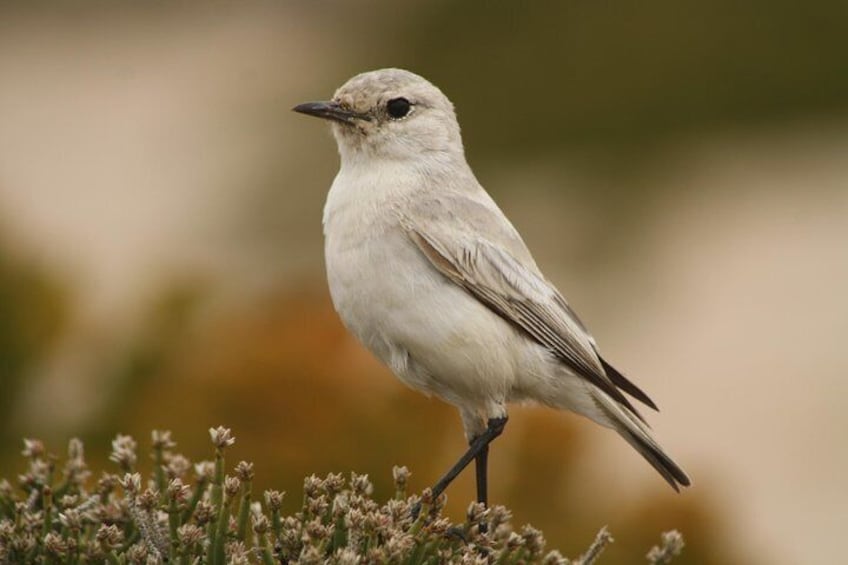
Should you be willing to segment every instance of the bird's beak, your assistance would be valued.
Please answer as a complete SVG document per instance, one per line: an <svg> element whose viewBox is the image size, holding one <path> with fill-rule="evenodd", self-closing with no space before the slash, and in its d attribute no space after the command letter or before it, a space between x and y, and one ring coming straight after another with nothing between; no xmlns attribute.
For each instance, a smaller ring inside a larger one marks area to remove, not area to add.
<svg viewBox="0 0 848 565"><path fill-rule="evenodd" d="M309 102L297 105L291 110L301 113L317 117L336 121L347 124L351 124L358 120L363 120L370 121L370 117L364 114L357 113L344 108L336 102L332 101L322 101L318 102Z"/></svg>

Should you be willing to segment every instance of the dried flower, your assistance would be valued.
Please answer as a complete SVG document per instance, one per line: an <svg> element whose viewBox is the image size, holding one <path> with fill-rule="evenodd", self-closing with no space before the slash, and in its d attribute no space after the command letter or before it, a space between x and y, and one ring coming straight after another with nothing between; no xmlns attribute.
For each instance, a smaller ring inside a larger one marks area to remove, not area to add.
<svg viewBox="0 0 848 565"><path fill-rule="evenodd" d="M670 562L676 556L680 554L685 544L682 535L676 530L665 532L661 535L661 545L652 547L647 556L648 561L654 565L664 565Z"/></svg>
<svg viewBox="0 0 848 565"><path fill-rule="evenodd" d="M328 526L322 523L320 518L314 518L305 524L304 530L308 539L312 541L319 541L328 537L330 534L332 526Z"/></svg>
<svg viewBox="0 0 848 565"><path fill-rule="evenodd" d="M166 431L153 430L151 435L153 448L159 450L173 449L177 445L171 438L171 431L165 430Z"/></svg>
<svg viewBox="0 0 848 565"><path fill-rule="evenodd" d="M243 542L239 541L233 541L226 544L226 550L225 552L228 558L228 563L231 565L247 565L250 563L249 554Z"/></svg>
<svg viewBox="0 0 848 565"><path fill-rule="evenodd" d="M111 549L118 546L123 542L124 536L123 531L115 525L101 525L97 532L96 537L98 542L108 549Z"/></svg>
<svg viewBox="0 0 848 565"><path fill-rule="evenodd" d="M542 555L546 544L546 541L541 531L529 525L526 525L522 528L521 535L524 541L524 545L529 552L529 557L532 559L536 559Z"/></svg>
<svg viewBox="0 0 848 565"><path fill-rule="evenodd" d="M415 540L411 535L400 532L395 532L394 535L387 536L386 547L389 562L396 562L404 560L411 552L415 544Z"/></svg>
<svg viewBox="0 0 848 565"><path fill-rule="evenodd" d="M318 565L323 563L323 558L318 548L314 546L308 546L303 549L298 560L301 565ZM375 563L380 561L371 561Z"/></svg>
<svg viewBox="0 0 848 565"><path fill-rule="evenodd" d="M368 477L368 475L360 475L355 473L351 473L350 483L354 493L364 496L370 496L373 491L373 486Z"/></svg>
<svg viewBox="0 0 848 565"><path fill-rule="evenodd" d="M120 482L120 479L115 475L109 473L103 472L100 479L98 480L97 491L102 497L106 497Z"/></svg>
<svg viewBox="0 0 848 565"><path fill-rule="evenodd" d="M569 562L559 551L555 550L550 552L543 558L542 563L544 565L569 565Z"/></svg>
<svg viewBox="0 0 848 565"><path fill-rule="evenodd" d="M76 437L69 440L68 449L68 457L63 470L63 475L69 483L81 485L86 481L91 474L84 459L84 447L82 441Z"/></svg>
<svg viewBox="0 0 848 565"><path fill-rule="evenodd" d="M18 477L20 483L26 490L30 490L35 487L43 485L47 483L52 470L52 464L40 458L33 458L30 462L26 473Z"/></svg>
<svg viewBox="0 0 848 565"><path fill-rule="evenodd" d="M253 515L251 519L252 521L252 526L255 533L261 535L265 533L268 529L269 523L267 517L261 514L259 515Z"/></svg>
<svg viewBox="0 0 848 565"><path fill-rule="evenodd" d="M325 516L329 508L330 504L326 496L322 494L322 495L308 500L306 506L304 513L305 517L321 516L320 517Z"/></svg>
<svg viewBox="0 0 848 565"><path fill-rule="evenodd" d="M68 446L68 461L82 461L84 458L84 445L82 441L78 438L70 438Z"/></svg>
<svg viewBox="0 0 848 565"><path fill-rule="evenodd" d="M21 453L24 457L33 458L39 458L44 456L45 450L43 443L39 440L35 439L23 438L24 448Z"/></svg>
<svg viewBox="0 0 848 565"><path fill-rule="evenodd" d="M393 479L395 483L397 489L401 491L405 491L409 478L411 474L406 466L394 466L392 471Z"/></svg>
<svg viewBox="0 0 848 565"><path fill-rule="evenodd" d="M253 463L249 463L245 461L241 461L236 465L235 470L235 474L238 479L243 482L247 482L251 481L254 477L254 468Z"/></svg>
<svg viewBox="0 0 848 565"><path fill-rule="evenodd" d="M149 553L148 548L144 543L139 542L131 546L128 549L126 553L127 559L130 563L139 563L137 564L147 563Z"/></svg>
<svg viewBox="0 0 848 565"><path fill-rule="evenodd" d="M422 492L420 496L420 503L423 505L432 505L434 500L433 493L430 488L425 488Z"/></svg>
<svg viewBox="0 0 848 565"><path fill-rule="evenodd" d="M230 429L220 426L216 428L210 428L209 431L212 442L215 447L220 450L232 446L235 442L235 438L232 434Z"/></svg>
<svg viewBox="0 0 848 565"><path fill-rule="evenodd" d="M191 468L191 465L188 459L182 455L178 454L170 454L164 459L166 460L165 471L168 479L183 478Z"/></svg>
<svg viewBox="0 0 848 565"><path fill-rule="evenodd" d="M485 521L489 514L489 510L484 504L476 502L471 502L468 507L466 513L468 523L472 525L476 525Z"/></svg>
<svg viewBox="0 0 848 565"><path fill-rule="evenodd" d="M147 512L153 511L157 506L159 498L159 493L156 489L148 488L138 497L137 503L141 509Z"/></svg>
<svg viewBox="0 0 848 565"><path fill-rule="evenodd" d="M82 529L83 523L82 516L79 511L73 508L69 508L65 512L59 513L59 520L62 525L73 531L78 531Z"/></svg>
<svg viewBox="0 0 848 565"><path fill-rule="evenodd" d="M349 511L350 507L348 496L343 492L338 494L333 498L332 505L332 514L335 516L344 516Z"/></svg>
<svg viewBox="0 0 848 565"><path fill-rule="evenodd" d="M48 532L43 541L45 549L48 553L56 557L63 557L68 550L68 546L65 540L56 532Z"/></svg>
<svg viewBox="0 0 848 565"><path fill-rule="evenodd" d="M323 491L331 498L342 491L345 486L345 479L341 473L334 474L330 472L323 482Z"/></svg>
<svg viewBox="0 0 848 565"><path fill-rule="evenodd" d="M204 533L203 529L193 524L184 524L178 528L178 537L180 542L184 547L189 548L200 542L204 537Z"/></svg>
<svg viewBox="0 0 848 565"><path fill-rule="evenodd" d="M226 476L224 482L224 491L228 499L232 499L237 496L241 487L241 481L236 477L230 476Z"/></svg>
<svg viewBox="0 0 848 565"><path fill-rule="evenodd" d="M285 493L279 491L273 490L268 490L264 492L265 501L268 506L272 511L276 511L280 510Z"/></svg>
<svg viewBox="0 0 848 565"><path fill-rule="evenodd" d="M202 461L194 464L194 468L196 477L198 481L211 481L214 477L215 470L215 466L214 462L210 461Z"/></svg>
<svg viewBox="0 0 848 565"><path fill-rule="evenodd" d="M21 554L29 554L37 544L36 539L33 534L27 532L13 538L10 544L14 552Z"/></svg>
<svg viewBox="0 0 848 565"><path fill-rule="evenodd" d="M359 565L361 562L361 558L353 549L349 548L340 548L337 552L335 556L335 562L339 565Z"/></svg>
<svg viewBox="0 0 848 565"><path fill-rule="evenodd" d="M308 476L304 479L304 484L303 489L305 498L308 499L318 496L323 489L323 483L315 474Z"/></svg>
<svg viewBox="0 0 848 565"><path fill-rule="evenodd" d="M136 450L138 445L131 436L118 434L112 442L112 451L109 457L110 460L118 464L124 471L131 472L137 460Z"/></svg>
<svg viewBox="0 0 848 565"><path fill-rule="evenodd" d="M122 488L127 492L128 496L133 497L138 494L141 489L141 475L138 473L127 473L120 481Z"/></svg>
<svg viewBox="0 0 848 565"><path fill-rule="evenodd" d="M596 561L599 556L607 546L614 541L606 526L604 526L599 531L589 548L576 562L580 565L590 565Z"/></svg>
<svg viewBox="0 0 848 565"><path fill-rule="evenodd" d="M178 504L184 503L188 498L191 492L191 488L187 485L183 484L182 480L178 478L169 481L166 492L169 499L174 501Z"/></svg>
<svg viewBox="0 0 848 565"><path fill-rule="evenodd" d="M194 517L198 524L198 525L202 526L210 522L215 514L215 509L208 501L200 501L197 506L194 513Z"/></svg>

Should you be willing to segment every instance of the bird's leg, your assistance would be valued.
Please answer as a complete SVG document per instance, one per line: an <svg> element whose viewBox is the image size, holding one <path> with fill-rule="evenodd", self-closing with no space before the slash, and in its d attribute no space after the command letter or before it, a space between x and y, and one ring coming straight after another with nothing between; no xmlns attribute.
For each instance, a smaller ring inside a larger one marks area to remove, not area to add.
<svg viewBox="0 0 848 565"><path fill-rule="evenodd" d="M502 417L489 419L486 430L471 441L469 449L449 471L440 479L432 489L434 499L438 498L448 486L473 459L477 459L477 479L478 501L485 503L487 498L486 487L486 467L489 444L503 432L508 417Z"/></svg>
<svg viewBox="0 0 848 565"><path fill-rule="evenodd" d="M487 492L487 467L489 447L487 443L481 450L475 459L476 471L477 502L482 504L484 507L488 507ZM482 534L488 532L488 525L486 521L482 521L479 525L479 529Z"/></svg>
<svg viewBox="0 0 848 565"><path fill-rule="evenodd" d="M483 447L475 458L476 472L477 502L481 503L485 506L488 506L487 493L487 465L489 448L488 444Z"/></svg>

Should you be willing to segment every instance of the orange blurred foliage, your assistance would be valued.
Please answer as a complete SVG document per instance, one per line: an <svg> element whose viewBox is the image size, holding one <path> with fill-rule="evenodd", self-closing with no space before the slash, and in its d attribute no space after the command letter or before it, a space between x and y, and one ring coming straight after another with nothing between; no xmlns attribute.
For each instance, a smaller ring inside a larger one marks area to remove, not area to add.
<svg viewBox="0 0 848 565"><path fill-rule="evenodd" d="M354 471L372 476L378 497L391 495L391 466L406 465L414 472L409 488L420 490L436 480L465 448L459 417L450 406L407 389L345 332L324 293L305 290L275 295L248 310L219 320L172 357L161 371L140 386L123 424L141 439L153 428L172 430L182 452L194 457L208 452L207 438L197 432L218 423L232 428L238 440L229 457L255 461L257 488L282 488L294 494L288 501L290 512L298 509L300 485L304 475ZM679 528L689 540L683 563L731 563L718 540L705 538L699 532L715 532L715 517L698 493L679 496L664 491L620 512L620 506L605 498L600 483L579 484L571 471L591 446L573 417L541 409L514 408L506 434L492 447L492 499L510 508L518 523L530 522L544 531L550 543L569 554L580 553L602 525L608 522L618 541L605 555L605 563L623 563L654 545L662 529ZM448 514L460 518L474 496L473 472L467 471L449 490Z"/></svg>

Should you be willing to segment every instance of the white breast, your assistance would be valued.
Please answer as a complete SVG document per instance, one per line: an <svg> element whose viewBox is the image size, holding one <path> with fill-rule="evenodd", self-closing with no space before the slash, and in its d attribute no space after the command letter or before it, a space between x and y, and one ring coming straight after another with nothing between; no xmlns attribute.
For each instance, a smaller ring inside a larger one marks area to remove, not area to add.
<svg viewBox="0 0 848 565"><path fill-rule="evenodd" d="M395 171L390 173L393 183L388 185L380 172L343 171L338 175L328 196L324 217L326 267L332 300L346 327L406 383L424 392L436 394L457 405L481 405L490 400L505 400L518 372L517 362L524 356L515 349L526 348L527 341L498 316L436 271L398 224L403 207L414 195L414 180Z"/></svg>

